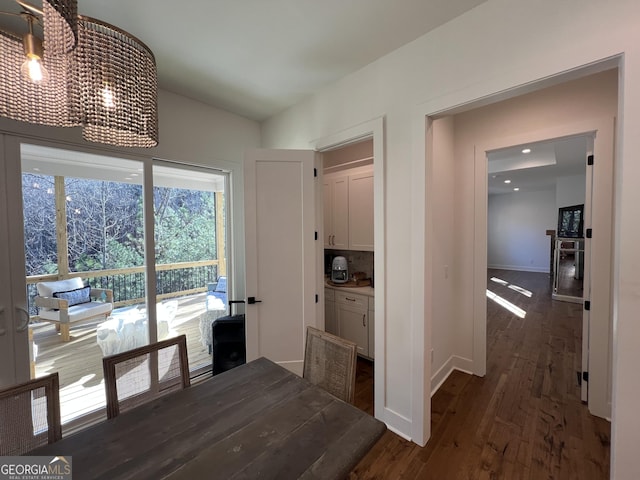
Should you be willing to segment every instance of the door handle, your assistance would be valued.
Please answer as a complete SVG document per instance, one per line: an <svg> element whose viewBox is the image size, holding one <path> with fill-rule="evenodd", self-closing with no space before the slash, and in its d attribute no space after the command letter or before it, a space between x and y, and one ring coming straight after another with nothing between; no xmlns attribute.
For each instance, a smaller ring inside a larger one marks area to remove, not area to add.
<svg viewBox="0 0 640 480"><path fill-rule="evenodd" d="M362 321L363 327L366 327L366 314L363 314Z"/></svg>
<svg viewBox="0 0 640 480"><path fill-rule="evenodd" d="M4 311L5 311L4 307L0 307L0 319L2 319L2 321L1 325L7 326L6 325L6 320L4 317ZM2 327L0 327L0 336L2 336L6 334L6 328Z"/></svg>
<svg viewBox="0 0 640 480"><path fill-rule="evenodd" d="M29 314L25 308L21 307L17 307L15 308L18 315L19 316L23 316L26 320L20 325L16 327L16 331L18 332L22 332L26 330L27 330L29 324L30 318Z"/></svg>
<svg viewBox="0 0 640 480"><path fill-rule="evenodd" d="M254 304L258 303L262 303L262 301L260 300L256 300L256 298L254 297L248 297L247 299L247 303L251 305Z"/></svg>

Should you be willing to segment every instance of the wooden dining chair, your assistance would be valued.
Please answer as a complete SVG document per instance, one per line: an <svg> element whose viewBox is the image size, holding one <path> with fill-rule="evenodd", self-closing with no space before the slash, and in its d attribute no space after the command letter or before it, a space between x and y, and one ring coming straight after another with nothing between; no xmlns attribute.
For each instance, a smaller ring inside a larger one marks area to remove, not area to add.
<svg viewBox="0 0 640 480"><path fill-rule="evenodd" d="M53 374L0 390L0 456L11 456L24 454L37 447L50 443L54 443L62 438L61 426L58 372Z"/></svg>
<svg viewBox="0 0 640 480"><path fill-rule="evenodd" d="M307 327L306 335L303 378L320 387L336 397L348 403L354 404L356 370L357 348L356 344L352 342L312 327Z"/></svg>
<svg viewBox="0 0 640 480"><path fill-rule="evenodd" d="M190 386L186 338L185 334L161 341L103 358L103 366L106 394L106 405L108 418L113 418L125 411L171 392L185 388Z"/></svg>

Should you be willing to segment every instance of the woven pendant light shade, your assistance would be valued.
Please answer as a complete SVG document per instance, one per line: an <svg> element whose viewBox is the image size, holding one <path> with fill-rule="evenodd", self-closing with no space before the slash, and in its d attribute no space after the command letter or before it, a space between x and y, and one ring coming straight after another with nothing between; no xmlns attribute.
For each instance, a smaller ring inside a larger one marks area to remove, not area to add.
<svg viewBox="0 0 640 480"><path fill-rule="evenodd" d="M73 92L78 98L72 103L81 107L80 116L83 126L83 137L91 141L129 147L152 147L158 144L157 115L157 80L155 59L151 51L141 42L134 37L113 26L95 19L80 16L78 22L78 44L75 52L73 77L75 85Z"/></svg>
<svg viewBox="0 0 640 480"><path fill-rule="evenodd" d="M0 115L16 120L44 125L69 127L79 125L78 120L69 110L69 90L70 86L67 73L69 68L69 53L75 48L77 40L77 5L75 1L46 0L43 4L43 24L47 32L54 31L55 35L45 36L43 64L48 71L50 77L48 83L38 85L23 79L20 73L21 66L25 60L25 56L22 37L6 32L0 31L0 50L2 54L0 60Z"/></svg>
<svg viewBox="0 0 640 480"><path fill-rule="evenodd" d="M77 4L75 0L43 0L42 10L43 42L44 52L42 62L48 73L48 80L39 84L31 82L21 76L21 66L26 61L22 38L11 33L0 31L0 115L11 119L44 125L64 127L81 126L85 140L125 147L154 147L158 142L157 89L157 74L154 56L147 46L134 37L116 27L92 18L77 16Z"/></svg>

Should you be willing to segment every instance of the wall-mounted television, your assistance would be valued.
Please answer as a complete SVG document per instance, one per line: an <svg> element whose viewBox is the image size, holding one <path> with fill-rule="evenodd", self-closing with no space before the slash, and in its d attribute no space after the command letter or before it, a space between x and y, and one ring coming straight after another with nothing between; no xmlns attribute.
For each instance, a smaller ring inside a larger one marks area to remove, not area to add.
<svg viewBox="0 0 640 480"><path fill-rule="evenodd" d="M571 206L559 208L558 221L557 237L562 238L584 238L583 227L584 204Z"/></svg>

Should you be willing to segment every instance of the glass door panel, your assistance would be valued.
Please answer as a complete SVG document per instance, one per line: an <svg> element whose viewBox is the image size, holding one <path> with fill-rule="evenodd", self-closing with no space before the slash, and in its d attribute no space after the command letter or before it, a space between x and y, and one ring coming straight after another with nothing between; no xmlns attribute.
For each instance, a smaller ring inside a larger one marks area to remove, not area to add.
<svg viewBox="0 0 640 480"><path fill-rule="evenodd" d="M186 333L187 339L190 369L195 372L211 368L211 323L214 319L227 313L226 208L226 196L227 174L215 170L188 167L162 162L156 162L153 167L154 199L154 229L156 272L157 314L157 330L159 339Z"/></svg>
<svg viewBox="0 0 640 480"><path fill-rule="evenodd" d="M23 144L21 148L26 279L30 317L32 376L37 377L57 371L59 375L62 422L67 425L92 412L104 413L105 395L102 368L102 357L149 343L146 303L143 210L142 162L49 147ZM58 303L60 299L67 300L67 310Z"/></svg>

